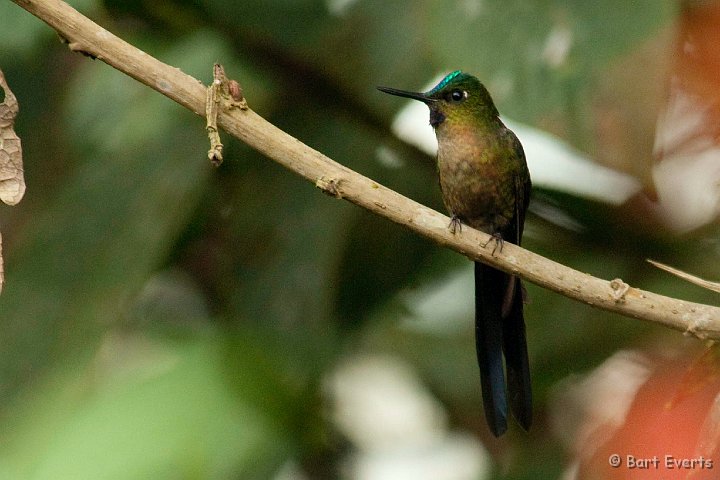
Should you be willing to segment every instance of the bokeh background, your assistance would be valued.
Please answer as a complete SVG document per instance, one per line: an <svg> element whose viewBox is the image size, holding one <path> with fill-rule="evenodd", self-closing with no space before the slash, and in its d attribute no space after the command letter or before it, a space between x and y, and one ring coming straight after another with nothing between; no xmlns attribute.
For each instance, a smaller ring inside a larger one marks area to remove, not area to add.
<svg viewBox="0 0 720 480"><path fill-rule="evenodd" d="M6 285L0 297L0 479L448 479L657 478L658 470L608 469L608 453L713 457L719 436L711 421L719 388L714 350L677 332L594 309L528 284L527 322L537 420L528 434L513 425L502 439L493 439L484 422L473 340L471 265L466 259L352 205L334 199L223 133L226 162L217 170L206 161L205 121L98 61L71 53L48 26L11 2L0 2L0 65L21 106L16 128L23 141L27 193L18 207L0 206ZM442 74L458 68L481 77L525 145L535 185L523 246L554 260L605 279L619 278L639 288L703 303L717 303L717 294L684 282L645 263L650 257L708 279L720 279L717 217L720 195L718 98L720 90L720 6L715 1L564 1L488 0L418 1L340 0L78 1L70 3L89 17L146 52L208 83L216 60L241 84L251 107L284 130L341 163L443 212L423 110L404 121L407 102L378 93L376 85L423 90Z"/></svg>

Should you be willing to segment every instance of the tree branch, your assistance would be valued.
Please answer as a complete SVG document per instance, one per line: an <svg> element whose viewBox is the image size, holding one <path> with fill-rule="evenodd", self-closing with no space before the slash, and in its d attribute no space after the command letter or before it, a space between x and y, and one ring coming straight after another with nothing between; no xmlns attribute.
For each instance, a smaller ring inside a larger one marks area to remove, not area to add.
<svg viewBox="0 0 720 480"><path fill-rule="evenodd" d="M313 183L327 194L344 199L397 223L444 246L451 248L474 260L480 261L521 277L543 287L592 306L635 318L658 323L702 338L720 339L720 308L671 298L634 288L617 279L609 282L572 269L506 242L502 251L492 255L493 241L486 249L479 246L487 243L488 235L470 228L454 234L448 230L449 218L393 191L343 166L272 125L250 109L220 109L217 123L226 131L260 152ZM12 0L17 4L50 25L67 41L70 49L97 58L168 97L204 118L206 102L206 88L199 81L175 68L161 62L120 39L82 15L67 4L58 0Z"/></svg>

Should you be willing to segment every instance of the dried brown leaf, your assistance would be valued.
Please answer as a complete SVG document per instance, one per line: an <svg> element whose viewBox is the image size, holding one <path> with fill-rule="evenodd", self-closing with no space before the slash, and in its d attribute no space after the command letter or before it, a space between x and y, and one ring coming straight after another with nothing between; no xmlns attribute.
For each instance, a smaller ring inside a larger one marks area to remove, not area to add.
<svg viewBox="0 0 720 480"><path fill-rule="evenodd" d="M22 199L25 189L24 175L22 161L22 151L20 139L13 130L14 120L18 113L19 109L18 103L16 98L9 88L2 71L0 69L0 86L4 91L4 101L0 105L0 200L9 205L15 205Z"/></svg>

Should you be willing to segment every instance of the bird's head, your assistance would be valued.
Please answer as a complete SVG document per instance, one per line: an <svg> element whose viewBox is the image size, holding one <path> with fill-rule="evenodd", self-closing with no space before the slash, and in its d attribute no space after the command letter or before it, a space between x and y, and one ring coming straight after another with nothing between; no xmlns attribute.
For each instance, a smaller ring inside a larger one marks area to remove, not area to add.
<svg viewBox="0 0 720 480"><path fill-rule="evenodd" d="M460 123L483 121L491 121L498 118L498 112L489 93L482 83L475 77L457 70L447 75L432 89L423 93L400 90L388 87L376 87L381 91L390 94L422 101L430 108L430 124L436 129L445 122Z"/></svg>

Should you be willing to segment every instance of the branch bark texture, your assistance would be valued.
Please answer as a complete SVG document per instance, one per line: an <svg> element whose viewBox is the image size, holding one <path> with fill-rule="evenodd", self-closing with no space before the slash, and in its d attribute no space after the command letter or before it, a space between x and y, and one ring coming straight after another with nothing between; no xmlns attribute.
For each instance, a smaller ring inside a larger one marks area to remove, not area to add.
<svg viewBox="0 0 720 480"><path fill-rule="evenodd" d="M473 260L481 261L563 295L592 306L630 317L658 323L703 339L720 339L720 308L676 299L637 289L617 279L608 281L580 272L506 242L503 249L492 254L494 244L485 233L468 228L454 234L447 228L450 221L448 217L405 197L334 161L291 136L265 120L251 109L229 109L219 111L218 123L224 130L285 167L312 182L325 193L351 202L412 230L442 245L453 249ZM92 56L159 92L199 115L205 117L206 88L201 82L177 69L161 62L117 37L60 0L12 0L17 4L48 24L67 40L70 49Z"/></svg>

